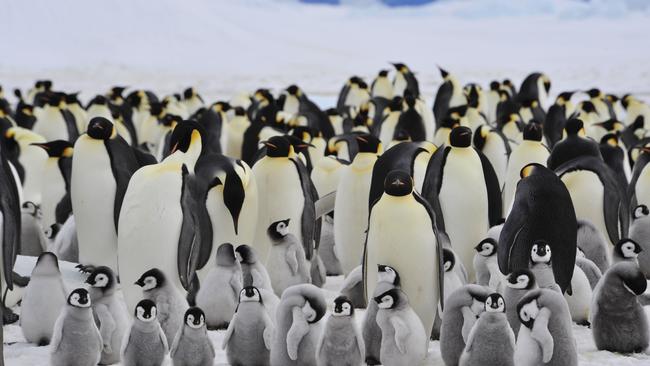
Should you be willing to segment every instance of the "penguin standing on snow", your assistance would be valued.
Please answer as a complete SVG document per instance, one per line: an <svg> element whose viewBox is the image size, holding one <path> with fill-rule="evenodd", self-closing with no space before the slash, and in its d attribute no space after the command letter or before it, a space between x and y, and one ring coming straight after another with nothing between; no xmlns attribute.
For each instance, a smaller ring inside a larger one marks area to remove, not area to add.
<svg viewBox="0 0 650 366"><path fill-rule="evenodd" d="M45 164L43 174L43 180L41 183L41 193L42 227L47 228L56 223L63 225L67 218L57 214L62 214L61 210L57 210L57 206L66 198L69 210L65 214L69 214L71 209L70 196L66 194L70 193L70 185L73 150L73 145L67 141L61 140L57 140L44 143L37 143L32 145L42 148L48 154L48 158Z"/></svg>
<svg viewBox="0 0 650 366"><path fill-rule="evenodd" d="M433 112L436 123L436 127L440 128L442 122L449 114L449 110L457 107L467 105L467 100L462 88L456 77L447 71L439 67L440 72L443 79L443 82L438 89L433 106Z"/></svg>
<svg viewBox="0 0 650 366"><path fill-rule="evenodd" d="M269 237L273 243L267 259L267 266L273 289L278 296L281 296L284 290L289 287L298 284L311 282L309 263L307 262L303 248L295 236L289 232L290 219L271 223L267 231Z"/></svg>
<svg viewBox="0 0 650 366"><path fill-rule="evenodd" d="M393 96L404 96L407 90L416 98L420 97L419 83L414 74L405 64L401 63L393 63L394 68L396 69L396 73L393 82Z"/></svg>
<svg viewBox="0 0 650 366"><path fill-rule="evenodd" d="M633 217L629 232L629 238L642 245L642 249L637 258L641 269L646 275L647 277L650 276L650 210L644 205L639 205L634 209L632 217Z"/></svg>
<svg viewBox="0 0 650 366"><path fill-rule="evenodd" d="M378 303L369 299L364 319L362 325L362 332L365 348L365 362L369 365L376 365L381 363L380 358L381 340L382 336L381 331L376 321L376 317L378 309ZM381 264L377 264L378 278L374 293L372 295L372 299L393 288L399 288L401 284L399 274L393 267Z"/></svg>
<svg viewBox="0 0 650 366"><path fill-rule="evenodd" d="M517 305L520 299L528 292L537 288L537 286L534 274L528 269L521 269L511 272L506 279L506 287L504 293L504 299L506 303L506 313L508 321L514 333L515 337L517 337L521 324L517 311Z"/></svg>
<svg viewBox="0 0 650 366"><path fill-rule="evenodd" d="M536 281L539 287L561 292L559 287L555 280L553 268L553 259L554 257L550 246L545 240L536 240L532 245L530 256L530 270L535 276Z"/></svg>
<svg viewBox="0 0 650 366"><path fill-rule="evenodd" d="M210 366L214 364L215 352L214 348L208 336L205 321L205 317L203 312L200 308L192 307L187 310L184 315L184 323L177 333L170 350L170 355L174 366Z"/></svg>
<svg viewBox="0 0 650 366"><path fill-rule="evenodd" d="M476 275L476 283L479 285L488 287L495 291L499 291L502 290L502 286L503 276L498 268L497 257L497 242L491 238L487 238L483 240L474 248L476 252L473 261L473 265Z"/></svg>
<svg viewBox="0 0 650 366"><path fill-rule="evenodd" d="M235 255L238 259L242 270L242 284L244 287L253 286L260 289L272 290L271 281L267 270L264 265L259 259L254 248L248 245L242 244L235 249Z"/></svg>
<svg viewBox="0 0 650 366"><path fill-rule="evenodd" d="M130 329L125 336L121 353L123 365L128 366L148 365L153 366L161 366L168 351L168 342L157 318L157 308L155 303L150 300L141 300L136 306L133 323Z"/></svg>
<svg viewBox="0 0 650 366"><path fill-rule="evenodd" d="M493 168L497 176L499 183L499 188L503 189L506 179L509 157L512 151L510 143L503 133L497 129L491 127L487 125L482 125L477 128L474 133L473 142L474 147L486 156Z"/></svg>
<svg viewBox="0 0 650 366"><path fill-rule="evenodd" d="M573 112L574 108L571 102L571 98L574 93L572 92L563 92L557 96L554 104L550 106L546 115L543 125L544 136L548 145L552 148L555 144L561 140L567 119Z"/></svg>
<svg viewBox="0 0 650 366"><path fill-rule="evenodd" d="M334 301L334 307L331 316L327 319L321 340L317 348L317 362L319 366L338 365L343 365L358 366L362 365L364 359L365 349L362 336L354 321L354 307L351 301L347 298L343 296L339 296Z"/></svg>

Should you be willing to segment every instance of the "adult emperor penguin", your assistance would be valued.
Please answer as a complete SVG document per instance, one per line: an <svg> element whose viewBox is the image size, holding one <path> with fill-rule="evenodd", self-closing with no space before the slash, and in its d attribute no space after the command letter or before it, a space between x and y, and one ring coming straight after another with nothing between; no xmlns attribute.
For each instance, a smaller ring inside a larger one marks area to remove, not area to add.
<svg viewBox="0 0 650 366"><path fill-rule="evenodd" d="M37 115L37 119L33 127L34 132L44 137L47 141L60 140L65 140L74 143L79 134L74 116L66 108L64 95L58 93L54 93L49 98L41 113Z"/></svg>
<svg viewBox="0 0 650 366"><path fill-rule="evenodd" d="M377 76L374 80L371 85L371 95L373 98L377 97L381 97L389 100L393 98L393 87L388 77L389 70L380 70Z"/></svg>
<svg viewBox="0 0 650 366"><path fill-rule="evenodd" d="M378 303L369 299L364 319L362 325L362 334L365 346L365 362L369 365L377 365L381 363L380 358L381 340L382 336L381 331L376 321L376 317L378 309ZM399 274L393 267L381 264L377 264L377 276L378 280L372 298L376 297L393 288L400 287L401 283Z"/></svg>
<svg viewBox="0 0 650 366"><path fill-rule="evenodd" d="M161 366L169 349L168 342L157 318L157 306L152 300L141 300L136 306L133 323L125 336L121 352L123 365L128 366L146 365L155 366Z"/></svg>
<svg viewBox="0 0 650 366"><path fill-rule="evenodd" d="M401 287L409 298L409 302L422 321L428 335L430 335L437 310L436 305L443 297L444 278L442 262L442 247L438 244L435 218L429 205L414 189L414 181L407 172L396 170L389 173L385 180L383 196L370 208L368 230L364 258L364 286L366 299L370 299L377 284L377 274L375 269L379 263L389 265L400 273Z"/></svg>
<svg viewBox="0 0 650 366"><path fill-rule="evenodd" d="M510 327L505 313L507 308L504 298L499 293L493 293L486 298L485 307L485 312L482 313L469 334L463 353L460 358L459 365L464 366L499 365L506 366L514 366L513 355L514 357L515 338L514 334Z"/></svg>
<svg viewBox="0 0 650 366"><path fill-rule="evenodd" d="M630 204L634 207L642 204L650 207L650 188L650 163L650 147L646 146L643 146L638 149L640 154L638 156L635 161L628 190L628 194L630 198Z"/></svg>
<svg viewBox="0 0 650 366"><path fill-rule="evenodd" d="M357 135L356 138L359 144L359 151L350 165L346 166L342 172L336 192L334 224L334 251L341 264L344 274L348 274L362 262L365 239L368 220L369 208L367 204L370 190L374 164L382 149L382 145L378 138L371 135Z"/></svg>
<svg viewBox="0 0 650 366"><path fill-rule="evenodd" d="M622 262L613 265L605 274L597 286L594 292L591 320L592 332L596 346L600 350L623 353L639 353L645 351L649 344L649 333L647 316L637 297L645 292L647 285L646 278L637 265L630 262Z"/></svg>
<svg viewBox="0 0 650 366"><path fill-rule="evenodd" d="M73 155L70 192L73 212L74 211L79 243L79 260L81 264L93 266L106 266L117 269L117 234L119 215L129 181L134 172L140 167L135 154L128 144L117 132L112 122L102 117L94 117L88 124L87 133L78 138L74 148L77 153Z"/></svg>
<svg viewBox="0 0 650 366"><path fill-rule="evenodd" d="M33 144L48 153L48 158L45 164L43 174L43 180L41 183L41 195L42 227L47 228L56 223L63 224L68 217L61 217L57 218L57 206L70 190L70 184L73 150L73 145L67 141L61 140L56 140L45 143Z"/></svg>
<svg viewBox="0 0 650 366"><path fill-rule="evenodd" d="M436 127L439 128L443 120L448 114L449 109L465 105L468 103L462 87L454 75L439 67L440 73L443 79L443 82L438 89L433 106L433 112L436 123Z"/></svg>
<svg viewBox="0 0 650 366"><path fill-rule="evenodd" d="M172 153L160 163L143 167L132 176L125 195L119 218L118 245L118 258L119 272L128 309L132 312L140 298L140 291L133 283L146 271L152 268L158 268L163 273L168 281L180 290L189 290L193 281L200 251L203 235L201 221L208 219L197 217L200 213L196 200L187 184L202 147L200 127L193 121L184 121L175 128L171 138Z"/></svg>
<svg viewBox="0 0 650 366"><path fill-rule="evenodd" d="M296 236L304 248L307 260L311 260L314 246L316 220L314 204L318 197L305 165L301 162L288 138L281 136L275 136L264 142L267 148L266 155L254 165L252 171L258 186L258 208L257 227L255 239L252 243L262 259L267 257L271 244L270 239L267 235L267 229L271 223L281 220L290 219L292 224L289 231Z"/></svg>
<svg viewBox="0 0 650 366"><path fill-rule="evenodd" d="M504 207L504 212L508 213L513 201L517 184L520 179L520 172L523 167L530 163L538 163L544 166L549 156L549 151L542 143L542 126L535 122L530 122L524 128L523 137L523 141L515 147L509 157L505 183L504 192Z"/></svg>
<svg viewBox="0 0 650 366"><path fill-rule="evenodd" d="M196 307L192 307L185 312L184 319L184 323L177 333L170 350L170 354L173 365L177 365L210 366L214 364L215 352L214 347L208 336L205 320L205 316L202 310Z"/></svg>
<svg viewBox="0 0 650 366"><path fill-rule="evenodd" d="M612 254L613 263L628 261L638 264L638 258L639 254L643 251L640 245L635 241L628 238L624 238L618 241L613 249L613 256Z"/></svg>
<svg viewBox="0 0 650 366"><path fill-rule="evenodd" d="M317 354L317 362L319 366L336 365L341 365L360 366L363 362L365 354L365 349L363 339L355 321L353 304L347 297L339 296L334 301L334 306L331 315L326 322L322 337L316 350Z"/></svg>
<svg viewBox="0 0 650 366"><path fill-rule="evenodd" d="M528 101L537 101L546 111L547 107L545 104L551 86L551 82L547 75L539 72L530 73L523 81L517 94L517 100L521 103Z"/></svg>
<svg viewBox="0 0 650 366"><path fill-rule="evenodd" d="M491 164L484 155L471 146L472 132L468 127L456 127L451 132L449 141L451 145L437 151L430 160L422 192L422 196L428 201L435 213L436 228L448 234L455 252L460 258L468 272L470 282L475 278L472 263L475 245L484 238L489 227L501 219L502 208L501 195L497 176ZM461 201L457 197L464 197Z"/></svg>
<svg viewBox="0 0 650 366"><path fill-rule="evenodd" d="M569 286L575 265L577 226L575 213L569 192L560 179L550 170L539 164L532 163L525 166L521 171L522 180L518 183L512 209L504 225L499 238L498 251L498 263L502 273L508 274L517 269L528 268L532 244L534 240L542 239L548 242L554 255L553 266L554 277L563 292Z"/></svg>
<svg viewBox="0 0 650 366"><path fill-rule="evenodd" d="M548 145L552 148L555 144L561 140L567 119L573 113L574 107L571 102L571 98L574 92L563 92L557 96L554 104L550 106L546 115L543 125L544 136Z"/></svg>
<svg viewBox="0 0 650 366"><path fill-rule="evenodd" d="M634 210L632 216L632 222L630 226L629 235L630 239L634 240L642 246L642 250L637 259L641 269L646 275L646 277L650 278L650 210L644 205L639 205Z"/></svg>
<svg viewBox="0 0 650 366"><path fill-rule="evenodd" d="M317 366L316 349L321 334L322 322L320 322L326 311L326 303L321 290L313 285L309 284L302 284L289 287L282 295L281 301L276 312L275 330L272 340L270 355L270 366Z"/></svg>
<svg viewBox="0 0 650 366"><path fill-rule="evenodd" d="M419 84L416 78L414 73L409 69L409 67L402 63L393 63L394 68L396 69L396 73L393 82L393 96L403 96L407 89L416 98L420 96Z"/></svg>
<svg viewBox="0 0 650 366"><path fill-rule="evenodd" d="M520 299L528 292L537 288L534 274L528 269L523 268L512 272L506 277L506 287L504 293L504 297L506 304L506 313L508 321L514 333L515 337L517 337L521 324L517 311L517 305Z"/></svg>
<svg viewBox="0 0 650 366"><path fill-rule="evenodd" d="M505 184L509 158L512 150L510 143L503 133L499 130L486 125L481 125L475 130L473 138L473 144L475 148L483 153L490 162L497 176L499 183L499 187L502 191Z"/></svg>
<svg viewBox="0 0 650 366"><path fill-rule="evenodd" d="M51 339L55 323L63 308L66 303L66 292L58 265L57 257L52 252L46 252L40 255L32 272L30 280L22 296L20 324L25 339L29 342L41 346L49 344Z"/></svg>
<svg viewBox="0 0 650 366"><path fill-rule="evenodd" d="M48 158L48 154L42 149L32 144L44 143L45 139L41 136L27 129L19 127L11 127L5 133L5 137L15 141L19 150L18 161L19 165L24 169L24 175L21 180L23 195L23 201L29 201L37 204L41 204L41 187L43 180L43 173L44 167Z"/></svg>
<svg viewBox="0 0 650 366"><path fill-rule="evenodd" d="M514 358L515 365L538 365L561 366L578 366L578 358L576 342L573 335L571 318L568 306L562 295L555 291L547 289L537 289L529 292L518 302L517 309L522 326L518 335Z"/></svg>

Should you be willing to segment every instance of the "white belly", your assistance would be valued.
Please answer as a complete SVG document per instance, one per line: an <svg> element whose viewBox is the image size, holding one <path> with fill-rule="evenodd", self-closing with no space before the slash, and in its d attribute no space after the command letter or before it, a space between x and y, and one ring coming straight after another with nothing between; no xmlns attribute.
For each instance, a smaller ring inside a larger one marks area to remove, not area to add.
<svg viewBox="0 0 650 366"><path fill-rule="evenodd" d="M604 215L603 199L604 189L598 177L594 172L583 170L568 173L562 176L561 180L563 181L569 191L573 203L577 218L590 221L603 235L612 246L615 244L610 242L605 222Z"/></svg>
<svg viewBox="0 0 650 366"><path fill-rule="evenodd" d="M520 172L523 167L530 163L538 163L545 166L549 155L548 151L539 142L523 141L520 145L516 146L511 153L507 168L506 180L504 190L504 199L503 206L508 214L512 204L514 198L517 184L520 179Z"/></svg>
<svg viewBox="0 0 650 366"><path fill-rule="evenodd" d="M493 166L499 182L499 189L502 191L505 183L506 172L508 164L508 155L504 144L500 137L495 134L490 134L487 138L482 152L487 158Z"/></svg>
<svg viewBox="0 0 650 366"><path fill-rule="evenodd" d="M71 180L71 196L73 211L75 215L79 245L79 262L86 265L104 265L117 270L117 236L114 221L114 204L116 189L116 184L111 168L110 159L103 141L92 139L87 135L83 135L76 141Z"/></svg>
<svg viewBox="0 0 650 366"><path fill-rule="evenodd" d="M537 341L532 338L530 329L522 325L519 331L515 348L514 357L514 364L518 366L537 366L542 365L542 351Z"/></svg>
<svg viewBox="0 0 650 366"><path fill-rule="evenodd" d="M395 129L397 125L400 114L400 112L391 112L387 118L385 119L381 125L380 135L379 137L382 145L387 147L393 140Z"/></svg>
<svg viewBox="0 0 650 366"><path fill-rule="evenodd" d="M639 176L635 188L635 192L637 201L637 205L644 204L650 207L650 163L644 167Z"/></svg>
<svg viewBox="0 0 650 366"><path fill-rule="evenodd" d="M45 164L41 190L42 194L41 198L42 222L43 228L48 228L56 222L55 215L56 206L66 193L64 180L58 165L58 159L49 157Z"/></svg>
<svg viewBox="0 0 650 366"><path fill-rule="evenodd" d="M25 171L25 181L23 185L24 200L33 202L37 204L41 204L41 187L43 183L43 177L45 164L48 159L48 155L43 149L36 146L29 145L21 148L22 149L19 160Z"/></svg>
<svg viewBox="0 0 650 366"><path fill-rule="evenodd" d="M415 185L415 188L418 193L421 193L425 178L426 174L426 170L430 159L431 158L431 154L427 152L420 152L415 159L413 170L413 177Z"/></svg>
<svg viewBox="0 0 650 366"><path fill-rule="evenodd" d="M43 113L39 117L33 127L33 132L34 132L44 137L46 141L61 140L69 140L67 126L63 117L63 116L57 108L47 106L43 109Z"/></svg>
<svg viewBox="0 0 650 366"><path fill-rule="evenodd" d="M567 293L563 294L569 306L570 313L573 321L578 323L587 321L589 319L592 296L592 290L589 282L585 274L579 267L575 266L573 276L571 282L572 294L570 297Z"/></svg>

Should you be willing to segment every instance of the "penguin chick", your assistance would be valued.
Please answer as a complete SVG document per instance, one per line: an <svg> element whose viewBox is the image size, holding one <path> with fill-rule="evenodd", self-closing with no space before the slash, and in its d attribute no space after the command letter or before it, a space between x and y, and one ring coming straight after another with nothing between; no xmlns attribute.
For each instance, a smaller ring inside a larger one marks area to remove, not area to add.
<svg viewBox="0 0 650 366"><path fill-rule="evenodd" d="M226 351L228 362L233 365L251 365L268 366L270 362L270 357L271 339L273 331L273 323L269 314L263 304L262 296L257 288L252 286L247 286L239 293L239 304L225 335L222 346Z"/></svg>
<svg viewBox="0 0 650 366"><path fill-rule="evenodd" d="M646 275L646 278L650 278L650 211L646 205L639 205L634 209L629 230L629 237L641 245L643 250L638 256L638 260L640 268Z"/></svg>
<svg viewBox="0 0 650 366"><path fill-rule="evenodd" d="M284 290L293 285L311 282L309 263L306 259L304 249L296 236L289 232L288 227L290 219L273 222L266 231L271 240L272 244L267 261L267 266L273 289L278 296L281 296Z"/></svg>
<svg viewBox="0 0 650 366"><path fill-rule="evenodd" d="M603 273L608 269L612 262L610 245L604 235L589 220L578 220L577 241L578 248L584 252L585 257L594 262Z"/></svg>
<svg viewBox="0 0 650 366"><path fill-rule="evenodd" d="M363 266L359 265L352 270L345 279L341 287L340 294L348 298L352 303L355 308L366 308L367 306L363 288Z"/></svg>
<svg viewBox="0 0 650 366"><path fill-rule="evenodd" d="M258 259L257 254L254 248L248 245L242 244L235 249L235 255L240 263L242 272L243 283L242 284L244 287L249 286L253 286L259 289L263 289L272 290L271 281L267 271L263 263Z"/></svg>
<svg viewBox="0 0 650 366"><path fill-rule="evenodd" d="M168 342L157 318L157 309L155 303L150 300L141 300L136 306L133 323L124 340L121 352L122 358L122 364L125 366L161 366L168 351Z"/></svg>
<svg viewBox="0 0 650 366"><path fill-rule="evenodd" d="M602 273L595 263L589 259L585 257L583 252L578 249L576 260L576 266L580 268L586 276L589 282L593 291L602 276Z"/></svg>
<svg viewBox="0 0 650 366"><path fill-rule="evenodd" d="M615 264L606 272L594 291L591 320L592 332L596 346L600 350L607 350L612 352L629 353L636 353L643 352L648 347L649 341L648 318L637 297L644 293L647 287L646 279L636 263L627 261Z"/></svg>
<svg viewBox="0 0 650 366"><path fill-rule="evenodd" d="M381 331L377 323L376 318L378 307L376 302L371 300L368 304L365 316L362 325L362 333L365 346L365 360L368 365L375 365L380 364L380 353L382 336ZM399 288L401 284L400 276L396 269L387 265L380 264L376 266L378 271L377 285L373 294L373 298L378 296L387 291L393 288Z"/></svg>
<svg viewBox="0 0 650 366"><path fill-rule="evenodd" d="M30 281L24 291L22 298L20 322L21 329L26 340L31 343L35 343L41 346L49 344L51 339L54 326L66 302L66 293L59 269L57 258L52 252L45 252L40 255L32 272Z"/></svg>
<svg viewBox="0 0 650 366"><path fill-rule="evenodd" d="M517 337L521 324L517 312L516 307L519 301L527 292L537 288L534 274L529 269L520 269L512 272L507 276L504 297L506 305L506 315L509 323L514 333L515 337Z"/></svg>
<svg viewBox="0 0 650 366"><path fill-rule="evenodd" d="M468 337L465 348L459 362L460 366L482 366L487 365L514 366L514 358L515 337L506 317L506 306L504 298L499 293L493 293L486 298L485 307L485 312L483 312L473 327Z"/></svg>
<svg viewBox="0 0 650 366"><path fill-rule="evenodd" d="M538 240L533 243L530 256L530 268L535 276L539 288L547 288L561 292L560 288L557 284L553 273L552 262L551 264L552 258L551 247L545 240Z"/></svg>
<svg viewBox="0 0 650 366"><path fill-rule="evenodd" d="M451 249L443 248L443 267L445 272L444 277L444 283L445 295L444 302L449 296L449 295L458 289L467 284L467 274L462 266L462 262L458 258L456 254ZM496 255L494 263L496 267Z"/></svg>
<svg viewBox="0 0 650 366"><path fill-rule="evenodd" d="M631 239L623 238L614 246L612 258L614 263L625 261L633 262L638 264L638 257L642 250L641 246L638 243Z"/></svg>
<svg viewBox="0 0 650 366"><path fill-rule="evenodd" d="M100 362L103 364L112 364L120 361L120 353L123 337L128 328L128 318L124 303L116 297L116 293L117 279L113 271L109 267L101 266L95 269L89 276L85 283L91 286L88 291L91 298L93 315L103 340L103 348Z"/></svg>
<svg viewBox="0 0 650 366"><path fill-rule="evenodd" d="M503 276L498 266L496 252L497 254L497 242L491 238L487 238L483 240L474 248L476 252L474 256L473 263L477 278L477 284L483 286L487 286L491 288L495 291L499 291L500 289Z"/></svg>
<svg viewBox="0 0 650 366"><path fill-rule="evenodd" d="M210 270L198 292L196 298L196 305L205 311L207 328L211 330L226 329L235 312L237 306L239 294L242 288L242 272L240 264L236 259L232 244L226 243L221 245L217 248L216 259L216 266Z"/></svg>
<svg viewBox="0 0 650 366"><path fill-rule="evenodd" d="M154 302L157 308L157 317L168 341L173 339L183 323L183 319L182 315L187 310L188 306L187 301L173 284L169 282L163 272L156 268L144 272L135 284L142 287L143 297Z"/></svg>
<svg viewBox="0 0 650 366"><path fill-rule="evenodd" d="M191 307L185 312L183 324L176 335L171 349L170 354L174 366L209 366L213 365L215 356L215 350L208 336L207 331L204 312L199 307Z"/></svg>
<svg viewBox="0 0 650 366"><path fill-rule="evenodd" d="M342 365L357 366L361 365L365 357L365 348L361 334L358 328L355 324L353 303L346 296L339 296L334 301L334 308L331 315L326 322L324 331L317 349L317 366Z"/></svg>
<svg viewBox="0 0 650 366"><path fill-rule="evenodd" d="M68 297L66 306L57 320L54 329L51 344L51 353L50 364L53 366L94 366L98 364L100 360L102 348L102 338L93 318L91 307L91 301L88 292L84 289L79 288L72 291Z"/></svg>

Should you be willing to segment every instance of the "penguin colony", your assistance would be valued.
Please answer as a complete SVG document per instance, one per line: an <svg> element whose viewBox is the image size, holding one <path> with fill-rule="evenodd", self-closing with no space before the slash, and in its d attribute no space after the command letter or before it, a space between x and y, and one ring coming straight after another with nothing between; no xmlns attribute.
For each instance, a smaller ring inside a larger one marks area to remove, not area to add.
<svg viewBox="0 0 650 366"><path fill-rule="evenodd" d="M650 278L650 124L650 106L631 95L615 96L596 89L562 92L550 100L551 79L541 72L528 75L518 88L508 79L485 86L462 83L455 74L440 68L442 80L431 109L426 103L413 70L397 62L394 71L381 70L370 84L356 75L346 81L333 108L322 110L295 84L275 94L266 88L209 104L192 88L163 98L148 90L115 87L83 104L78 93L59 92L50 80L40 80L26 92L16 89L11 104L0 87L0 208L3 324L19 321L11 309L22 295L20 323L26 341L50 348L52 365L161 365L168 356L175 366L213 365L216 350L207 330L225 332L222 346L231 365L419 365L427 361L428 340L439 339L443 363L451 365L578 365L572 322L590 326L597 349L624 353L645 352L649 341L648 321L640 301ZM73 261L87 277L85 288L65 289L57 260ZM340 295L329 305L321 289L328 275L346 275ZM12 269L17 255L39 256L30 278L19 277Z"/></svg>

